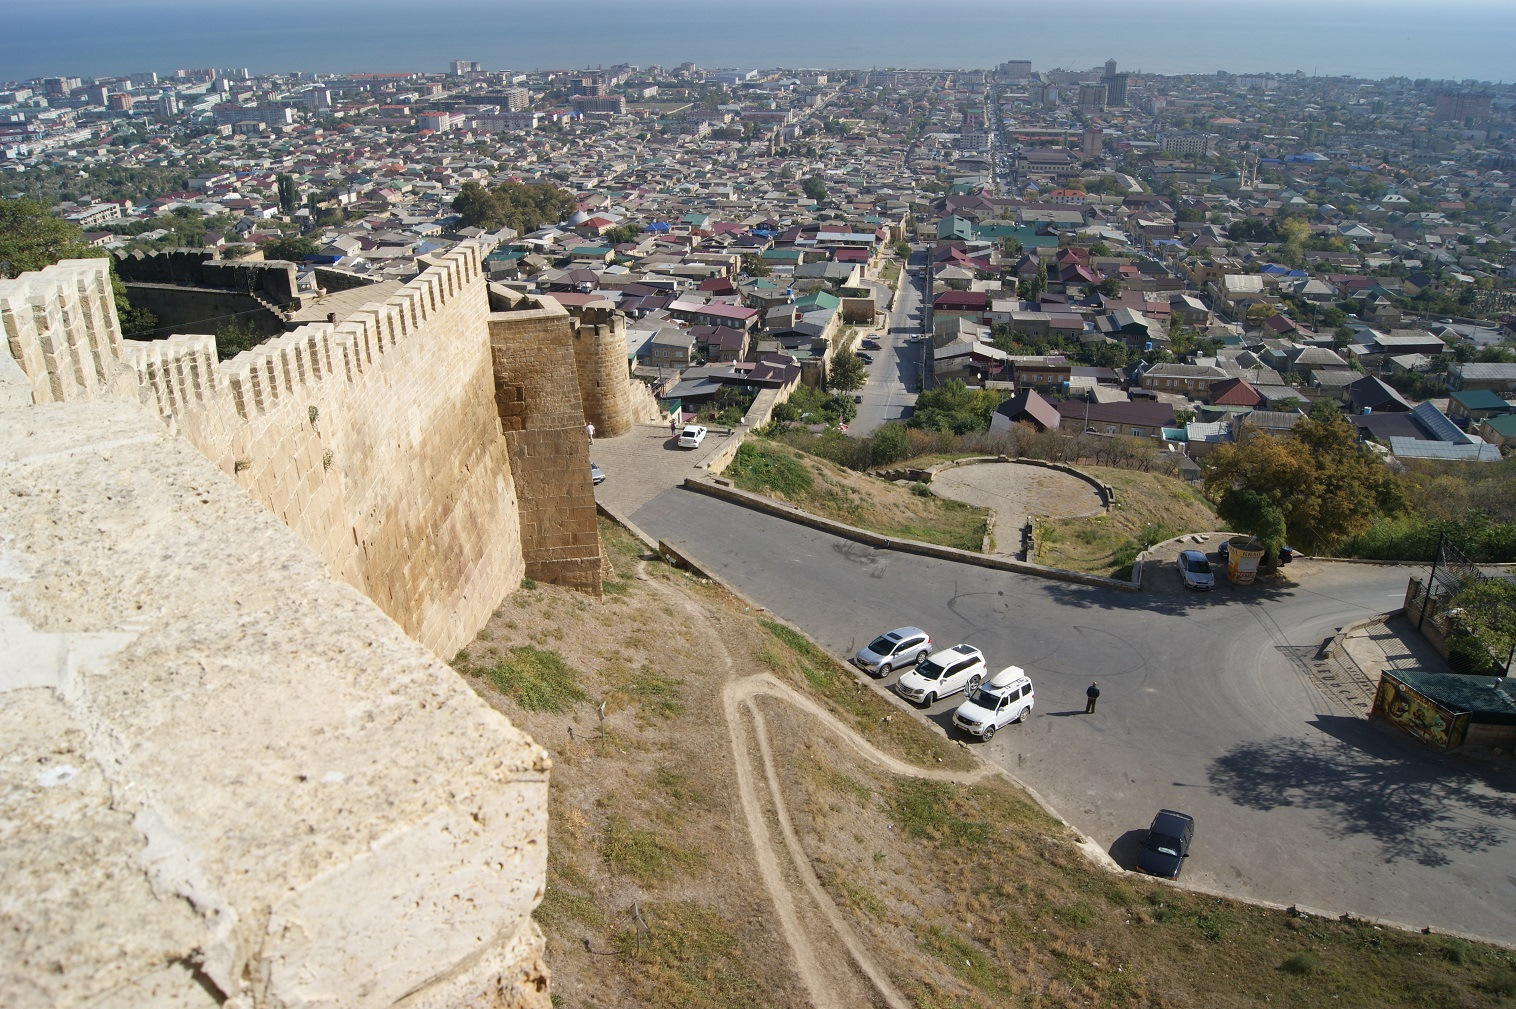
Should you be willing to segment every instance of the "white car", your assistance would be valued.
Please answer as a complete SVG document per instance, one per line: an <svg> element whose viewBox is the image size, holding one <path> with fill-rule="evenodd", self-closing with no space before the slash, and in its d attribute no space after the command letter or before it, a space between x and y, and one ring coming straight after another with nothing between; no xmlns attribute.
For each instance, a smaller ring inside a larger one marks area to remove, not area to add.
<svg viewBox="0 0 1516 1009"><path fill-rule="evenodd" d="M988 741L1000 727L1012 723L1019 723L1033 712L1035 699L1033 685L1021 667L1011 666L1000 671L986 684L973 691L954 713L953 722L959 729Z"/></svg>
<svg viewBox="0 0 1516 1009"><path fill-rule="evenodd" d="M862 668L879 676L885 676L895 668L920 662L931 654L931 638L926 632L916 627L902 627L882 634L856 653L853 661Z"/></svg>
<svg viewBox="0 0 1516 1009"><path fill-rule="evenodd" d="M707 428L699 425L686 425L681 431L678 438L678 448L698 448L707 434Z"/></svg>
<svg viewBox="0 0 1516 1009"><path fill-rule="evenodd" d="M985 677L987 669L982 652L976 647L966 644L959 644L948 649L935 653L900 678L895 685L896 690L902 697L928 707L939 698L966 690L973 691Z"/></svg>

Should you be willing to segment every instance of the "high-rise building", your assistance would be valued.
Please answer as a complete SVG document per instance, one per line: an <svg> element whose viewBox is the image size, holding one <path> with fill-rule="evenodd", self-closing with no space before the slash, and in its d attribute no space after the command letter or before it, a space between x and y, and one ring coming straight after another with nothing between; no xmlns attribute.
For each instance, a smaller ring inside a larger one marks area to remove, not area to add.
<svg viewBox="0 0 1516 1009"><path fill-rule="evenodd" d="M1437 95L1435 119L1439 121L1463 122L1469 120L1480 122L1488 121L1491 113L1491 98L1488 93L1468 92L1444 92Z"/></svg>
<svg viewBox="0 0 1516 1009"><path fill-rule="evenodd" d="M1101 112L1106 105L1107 93L1106 85L1102 82L1079 82L1078 108L1082 112Z"/></svg>
<svg viewBox="0 0 1516 1009"><path fill-rule="evenodd" d="M467 60L454 60L450 62L449 72L449 76L458 77L463 77L473 73L477 73L481 72L481 66L479 62Z"/></svg>
<svg viewBox="0 0 1516 1009"><path fill-rule="evenodd" d="M1030 60L1009 60L1002 63L998 69L1001 74L1015 78L1022 78L1030 76L1032 64Z"/></svg>
<svg viewBox="0 0 1516 1009"><path fill-rule="evenodd" d="M512 112L526 109L531 103L531 93L528 89L519 87L510 87L500 92L502 102L507 110Z"/></svg>
<svg viewBox="0 0 1516 1009"><path fill-rule="evenodd" d="M1100 129L1090 127L1084 131L1082 139L1082 153L1087 158L1092 158L1100 155L1102 146L1103 134Z"/></svg>
<svg viewBox="0 0 1516 1009"><path fill-rule="evenodd" d="M1117 63L1115 59L1110 59L1105 64L1105 70L1102 82L1106 88L1105 105L1115 107L1125 107L1127 103L1126 97L1128 81L1128 75L1117 73Z"/></svg>

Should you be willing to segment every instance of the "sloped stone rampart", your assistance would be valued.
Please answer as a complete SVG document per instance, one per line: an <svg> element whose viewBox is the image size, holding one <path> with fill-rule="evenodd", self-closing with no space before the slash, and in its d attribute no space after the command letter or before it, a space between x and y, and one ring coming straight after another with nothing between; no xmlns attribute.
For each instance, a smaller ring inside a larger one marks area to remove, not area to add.
<svg viewBox="0 0 1516 1009"><path fill-rule="evenodd" d="M334 579L306 544L143 405L129 400L82 399L0 407L0 634L0 879L0 1003L9 1009L334 1006L380 1009L397 1005L547 1008L541 937L530 919L545 880L547 755L354 588Z"/></svg>

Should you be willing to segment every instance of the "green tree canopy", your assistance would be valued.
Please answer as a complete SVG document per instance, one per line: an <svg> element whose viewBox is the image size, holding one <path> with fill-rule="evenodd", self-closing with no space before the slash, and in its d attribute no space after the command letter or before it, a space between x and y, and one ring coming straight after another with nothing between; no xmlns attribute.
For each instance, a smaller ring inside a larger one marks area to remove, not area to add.
<svg viewBox="0 0 1516 1009"><path fill-rule="evenodd" d="M802 191L805 196L819 203L824 202L827 196L827 188L824 180L818 176L809 176L802 181Z"/></svg>
<svg viewBox="0 0 1516 1009"><path fill-rule="evenodd" d="M1240 443L1221 446L1205 460L1204 492L1213 501L1264 520L1259 502L1227 493L1248 491L1273 505L1283 517L1288 541L1317 554L1368 528L1377 515L1397 513L1402 504L1399 486L1389 471L1358 442L1355 429L1334 406L1316 407L1286 435L1255 435Z"/></svg>
<svg viewBox="0 0 1516 1009"><path fill-rule="evenodd" d="M39 201L28 199L0 200L0 276L15 276L24 272L40 270L63 259L96 258L102 255L100 251L85 243L80 229L72 223L50 215L47 206Z"/></svg>
<svg viewBox="0 0 1516 1009"><path fill-rule="evenodd" d="M520 233L527 233L547 225L560 222L574 212L576 205L574 194L548 183L504 183L488 190L475 182L465 182L453 203L453 209L461 216L463 225L491 230L508 227Z"/></svg>
<svg viewBox="0 0 1516 1009"><path fill-rule="evenodd" d="M319 248L313 240L303 236L285 236L263 246L265 257L272 260L280 260L301 261L307 256L316 254Z"/></svg>
<svg viewBox="0 0 1516 1009"><path fill-rule="evenodd" d="M828 373L828 387L839 392L850 392L863 386L866 381L866 370L863 361L852 350L843 350L835 355Z"/></svg>

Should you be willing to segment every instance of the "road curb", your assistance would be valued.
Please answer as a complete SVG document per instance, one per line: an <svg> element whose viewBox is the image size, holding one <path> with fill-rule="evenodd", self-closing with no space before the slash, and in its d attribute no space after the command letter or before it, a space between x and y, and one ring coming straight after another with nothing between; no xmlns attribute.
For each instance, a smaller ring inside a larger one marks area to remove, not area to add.
<svg viewBox="0 0 1516 1009"><path fill-rule="evenodd" d="M771 499L737 489L724 480L689 477L682 483L685 489L720 499L779 518L881 549L933 557L950 561L1071 583L1136 592L1139 587L1133 582L1069 571L1011 559L989 556L912 540L884 536L815 515Z"/></svg>

